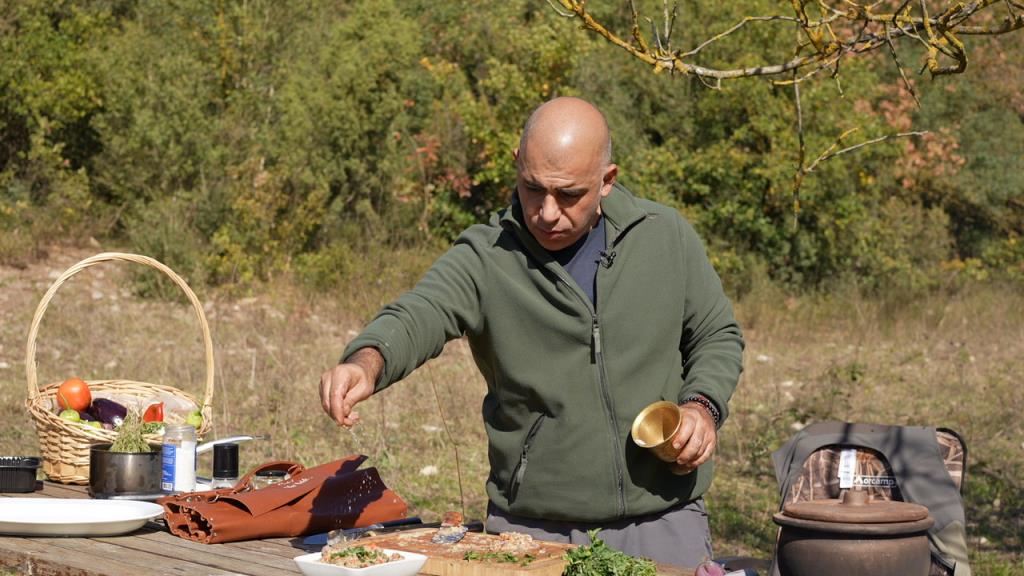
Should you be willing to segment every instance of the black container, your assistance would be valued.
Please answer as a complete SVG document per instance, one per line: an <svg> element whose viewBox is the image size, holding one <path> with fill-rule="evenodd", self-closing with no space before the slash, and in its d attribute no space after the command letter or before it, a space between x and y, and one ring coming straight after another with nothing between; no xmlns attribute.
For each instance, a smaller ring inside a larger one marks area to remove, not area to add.
<svg viewBox="0 0 1024 576"><path fill-rule="evenodd" d="M37 470L41 464L40 459L35 457L0 457L0 493L26 493L35 491Z"/></svg>
<svg viewBox="0 0 1024 576"><path fill-rule="evenodd" d="M234 443L225 443L214 445L213 470L213 479L238 479L238 444Z"/></svg>

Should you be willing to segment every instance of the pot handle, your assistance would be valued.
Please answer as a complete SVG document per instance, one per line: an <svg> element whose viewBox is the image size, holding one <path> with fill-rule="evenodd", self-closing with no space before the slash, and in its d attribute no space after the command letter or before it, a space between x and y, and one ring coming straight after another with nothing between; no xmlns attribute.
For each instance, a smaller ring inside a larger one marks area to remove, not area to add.
<svg viewBox="0 0 1024 576"><path fill-rule="evenodd" d="M253 440L270 440L270 435L238 435L219 439L199 444L196 448L196 453L201 454L211 450L216 445L228 443L234 443Z"/></svg>

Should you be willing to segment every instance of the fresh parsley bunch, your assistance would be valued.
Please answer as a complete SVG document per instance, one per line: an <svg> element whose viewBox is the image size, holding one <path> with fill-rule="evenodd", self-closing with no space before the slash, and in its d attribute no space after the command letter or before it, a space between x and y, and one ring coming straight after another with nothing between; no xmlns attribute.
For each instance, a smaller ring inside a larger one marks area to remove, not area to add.
<svg viewBox="0 0 1024 576"><path fill-rule="evenodd" d="M562 576L656 576L657 572L654 562L648 559L631 557L622 552L609 547L597 536L599 529L595 529L587 532L592 543L588 546L582 546L568 551L565 555L567 563Z"/></svg>

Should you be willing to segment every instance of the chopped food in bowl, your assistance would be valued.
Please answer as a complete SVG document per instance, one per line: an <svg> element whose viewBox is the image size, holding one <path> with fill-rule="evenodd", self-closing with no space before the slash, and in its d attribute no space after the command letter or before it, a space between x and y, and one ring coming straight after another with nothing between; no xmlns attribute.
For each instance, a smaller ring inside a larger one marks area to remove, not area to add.
<svg viewBox="0 0 1024 576"><path fill-rule="evenodd" d="M354 568L363 568L404 559L398 552L386 553L375 545L357 546L334 545L336 546L325 546L321 552L321 560L326 563Z"/></svg>
<svg viewBox="0 0 1024 576"><path fill-rule="evenodd" d="M302 573L307 576L411 576L416 575L428 558L424 555L415 553L381 548L371 545L352 545L352 543L343 543L325 547L321 552L300 556L294 559Z"/></svg>

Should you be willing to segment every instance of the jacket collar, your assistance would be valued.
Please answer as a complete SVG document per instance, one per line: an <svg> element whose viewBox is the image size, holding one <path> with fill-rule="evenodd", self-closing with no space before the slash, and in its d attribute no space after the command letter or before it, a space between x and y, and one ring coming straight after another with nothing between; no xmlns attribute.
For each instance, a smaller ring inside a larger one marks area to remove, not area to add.
<svg viewBox="0 0 1024 576"><path fill-rule="evenodd" d="M618 243L626 232L646 217L646 212L638 206L637 200L628 189L616 181L610 194L601 200L602 214L606 219L608 243L609 247L613 246ZM503 228L516 232L521 238L530 240L526 244L536 244L535 240L526 228L517 193L513 189L511 204L496 215L497 223L492 218L492 224L496 223Z"/></svg>
<svg viewBox="0 0 1024 576"><path fill-rule="evenodd" d="M607 223L610 227L608 236L609 240L609 246L613 246L618 243L627 231L647 217L647 212L641 208L632 193L622 185L616 182L613 187L612 192L601 201L602 212L607 219Z"/></svg>

